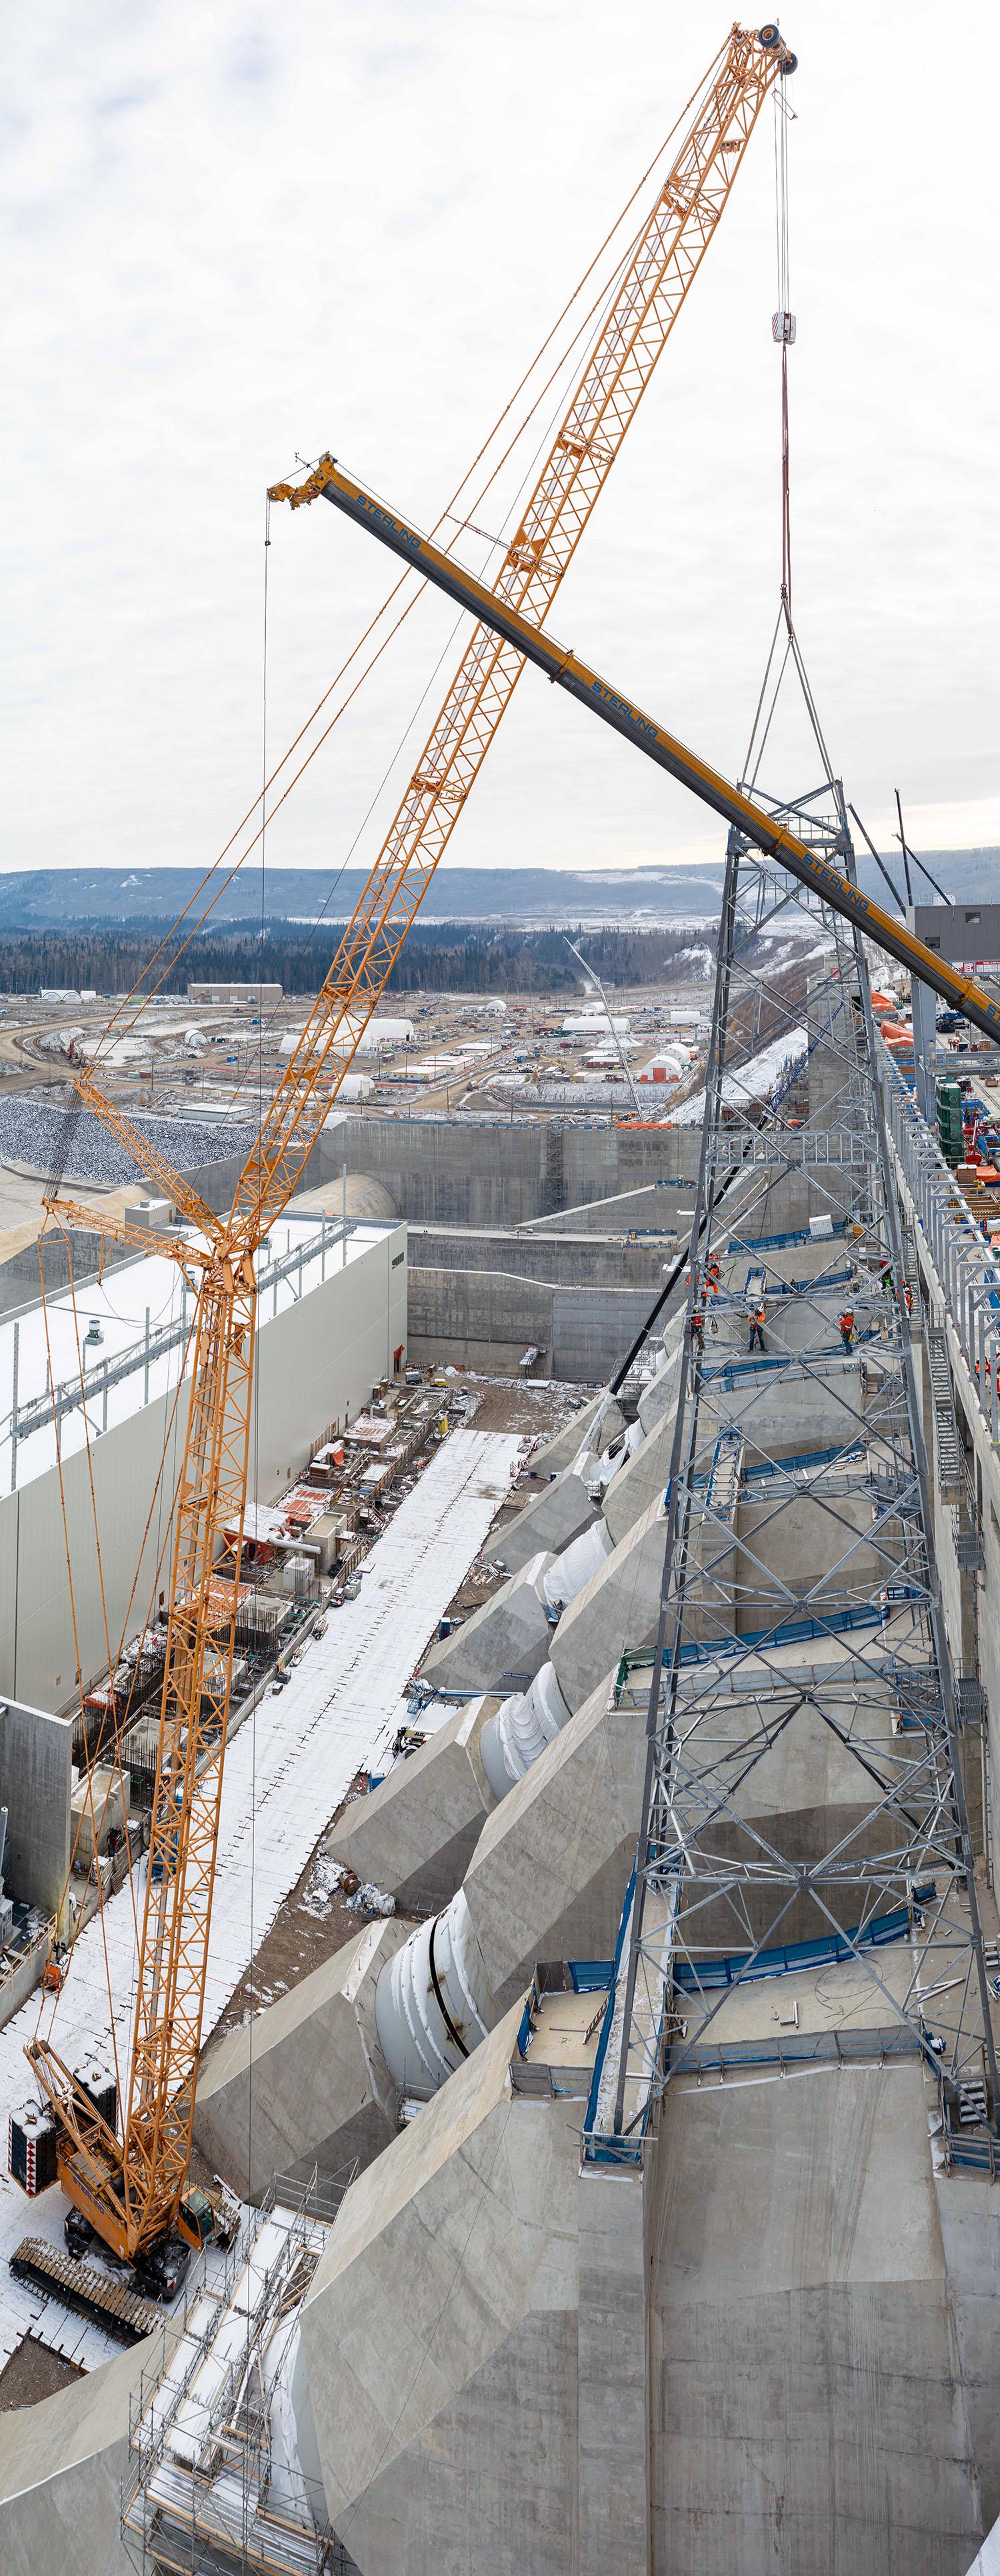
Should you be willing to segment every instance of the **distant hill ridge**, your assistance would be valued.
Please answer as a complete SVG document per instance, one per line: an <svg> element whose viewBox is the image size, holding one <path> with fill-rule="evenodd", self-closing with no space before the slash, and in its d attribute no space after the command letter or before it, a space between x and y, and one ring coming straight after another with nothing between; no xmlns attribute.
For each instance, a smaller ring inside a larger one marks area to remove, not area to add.
<svg viewBox="0 0 1000 2576"><path fill-rule="evenodd" d="M441 867L421 907L425 920L539 926L588 922L648 929L679 917L716 916L724 874L720 863L688 867L665 865L602 871ZM76 871L50 870L0 874L0 931L172 922L195 895L204 871L192 868L160 868L133 871L106 868ZM267 872L264 913L271 922L312 920L324 909L330 921L341 921L353 908L366 880L365 871L348 868L335 877L318 870L276 869ZM1000 893L1000 847L925 853L936 878L953 898L988 899ZM211 917L213 928L260 919L259 878L250 871L225 889ZM867 855L858 864L864 889L886 900L884 883ZM890 873L902 891L902 869L899 850L887 855ZM919 875L914 889L918 900L934 900L931 887Z"/></svg>

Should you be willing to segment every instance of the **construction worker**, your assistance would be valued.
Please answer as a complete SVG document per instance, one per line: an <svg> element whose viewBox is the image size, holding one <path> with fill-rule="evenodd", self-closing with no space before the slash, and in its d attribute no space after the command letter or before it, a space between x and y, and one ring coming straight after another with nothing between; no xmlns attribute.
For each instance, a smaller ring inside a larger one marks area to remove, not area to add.
<svg viewBox="0 0 1000 2576"><path fill-rule="evenodd" d="M907 1283L904 1288L904 1296L908 1318L912 1316L913 1304L913 1292L911 1286Z"/></svg>
<svg viewBox="0 0 1000 2576"><path fill-rule="evenodd" d="M704 1318L701 1310L697 1308L691 1313L690 1330L692 1348L699 1351L703 1350L704 1332Z"/></svg>
<svg viewBox="0 0 1000 2576"><path fill-rule="evenodd" d="M713 1258L708 1265L706 1276L706 1283L709 1295L716 1298L720 1291L720 1266L718 1260Z"/></svg>
<svg viewBox="0 0 1000 2576"><path fill-rule="evenodd" d="M839 1316L839 1327L844 1351L849 1354L852 1347L855 1321L853 1309L845 1309Z"/></svg>
<svg viewBox="0 0 1000 2576"><path fill-rule="evenodd" d="M766 1310L762 1302L749 1310L749 1351L753 1352L756 1346L762 1353L764 1350L764 1327L766 1320Z"/></svg>
<svg viewBox="0 0 1000 2576"><path fill-rule="evenodd" d="M881 1285L883 1292L888 1298L894 1294L894 1276L891 1264L884 1264L881 1273Z"/></svg>

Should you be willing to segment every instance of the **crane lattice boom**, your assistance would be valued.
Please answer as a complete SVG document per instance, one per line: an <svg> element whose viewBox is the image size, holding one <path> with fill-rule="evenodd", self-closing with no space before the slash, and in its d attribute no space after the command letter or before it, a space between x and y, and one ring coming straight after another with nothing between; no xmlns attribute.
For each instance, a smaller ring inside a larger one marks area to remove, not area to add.
<svg viewBox="0 0 1000 2576"><path fill-rule="evenodd" d="M767 90L791 58L785 48L736 27L665 181L660 187L492 590L537 626L542 626L727 203ZM469 643L377 860L238 1185L235 1207L256 1224L279 1213L294 1189L301 1166L382 991L508 705L524 664L520 652L480 624ZM271 495L301 507L323 490L324 464L302 486L274 486Z"/></svg>
<svg viewBox="0 0 1000 2576"><path fill-rule="evenodd" d="M131 2072L121 2143L103 2124L48 2041L36 2039L27 2052L58 2114L62 2186L107 2241L130 2257L156 2241L176 2214L182 2229L204 1995L234 1631L217 1627L218 1577L238 1577L246 1496L256 1311L255 1260L263 1233L291 1196L499 726L523 667L523 652L484 622L477 626L236 1187L229 1218L215 1217L86 1076L76 1084L81 1097L203 1236L191 1396L178 1506ZM647 216L493 589L496 596L534 627L543 623L724 210L767 91L795 61L772 26L755 34L735 27L713 64L682 144ZM324 466L301 488L273 493L301 505L323 489ZM78 1215L55 1196L45 1205L61 1223ZM175 1258L190 1263L191 1246L177 1246Z"/></svg>

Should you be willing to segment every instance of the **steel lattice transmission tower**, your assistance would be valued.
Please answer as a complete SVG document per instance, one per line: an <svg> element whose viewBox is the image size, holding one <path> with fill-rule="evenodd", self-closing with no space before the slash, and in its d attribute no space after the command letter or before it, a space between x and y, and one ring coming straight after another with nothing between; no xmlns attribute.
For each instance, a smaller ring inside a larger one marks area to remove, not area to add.
<svg viewBox="0 0 1000 2576"><path fill-rule="evenodd" d="M971 2098L997 2114L996 2076L960 1753L955 1686L935 1565L898 1210L889 1165L864 945L845 920L732 831L729 842L692 1243L706 1224L679 1331L680 1392L666 1506L664 1577L656 1652L633 1660L619 1687L648 1696L648 1758L643 1828L620 1950L614 2021L590 2115L590 2154L635 2157L657 2101L670 2085L899 2057L922 2058L938 2076L946 2118ZM773 812L853 879L854 863L841 784L828 779L817 792Z"/></svg>

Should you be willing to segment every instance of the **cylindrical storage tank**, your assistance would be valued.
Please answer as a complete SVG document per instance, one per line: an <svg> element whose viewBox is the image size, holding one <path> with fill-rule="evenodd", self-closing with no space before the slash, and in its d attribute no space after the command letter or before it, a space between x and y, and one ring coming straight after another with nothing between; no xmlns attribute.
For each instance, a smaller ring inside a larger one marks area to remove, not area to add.
<svg viewBox="0 0 1000 2576"><path fill-rule="evenodd" d="M480 1754L489 1784L498 1800L504 1798L569 1720L571 1713L561 1693L552 1663L547 1661L533 1680L528 1691L511 1695L485 1724L480 1737Z"/></svg>
<svg viewBox="0 0 1000 2576"><path fill-rule="evenodd" d="M543 1593L549 1609L562 1612L599 1570L613 1551L613 1543L602 1518L597 1518L555 1559L543 1577Z"/></svg>
<svg viewBox="0 0 1000 2576"><path fill-rule="evenodd" d="M485 2038L499 2016L487 1979L464 1893L461 1889L445 1911L432 1921L422 1924L384 1967L377 1981L375 2003L377 2034L385 2061L395 2084L420 2097L430 2097Z"/></svg>

